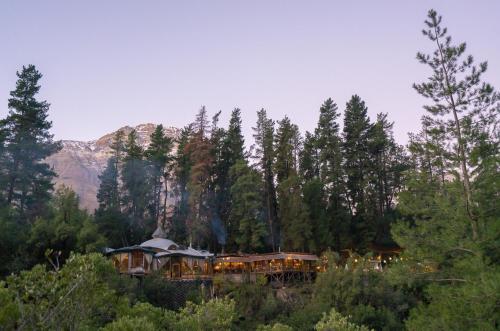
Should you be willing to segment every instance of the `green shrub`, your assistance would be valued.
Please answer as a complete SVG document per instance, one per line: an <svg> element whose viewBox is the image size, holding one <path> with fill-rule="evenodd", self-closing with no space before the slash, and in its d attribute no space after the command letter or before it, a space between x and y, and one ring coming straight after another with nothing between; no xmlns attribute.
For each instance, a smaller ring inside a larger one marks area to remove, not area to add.
<svg viewBox="0 0 500 331"><path fill-rule="evenodd" d="M207 331L230 330L236 317L235 306L234 300L226 299L214 299L198 305L190 302L187 303L186 307L182 308L176 317L177 319L173 328L174 330L193 331Z"/></svg>
<svg viewBox="0 0 500 331"><path fill-rule="evenodd" d="M124 316L108 324L100 330L105 331L135 331L139 330L144 331L154 331L158 330L152 322L145 317L134 317Z"/></svg>
<svg viewBox="0 0 500 331"><path fill-rule="evenodd" d="M294 329L287 325L279 323L277 323L273 325L262 325L258 326L257 331L294 331L292 330Z"/></svg>
<svg viewBox="0 0 500 331"><path fill-rule="evenodd" d="M41 264L28 271L24 271L17 275L8 277L7 282L8 290L15 296L21 312L17 322L18 327L26 330L67 329L95 329L114 319L117 311L128 305L128 299L117 294L109 286L106 280L116 273L110 261L99 254L82 255L74 254L70 256L63 267L58 271L49 271Z"/></svg>
<svg viewBox="0 0 500 331"><path fill-rule="evenodd" d="M176 295L175 297L176 290L175 286L170 282L166 281L161 272L154 272L149 275L142 280L141 287L141 300L146 301L150 303L155 306L160 307L167 309L175 309L179 306L176 301Z"/></svg>
<svg viewBox="0 0 500 331"><path fill-rule="evenodd" d="M15 329L16 324L20 316L19 307L15 301L15 294L7 288L4 287L5 283L0 281L0 330L11 330Z"/></svg>
<svg viewBox="0 0 500 331"><path fill-rule="evenodd" d="M349 321L347 317L343 316L334 309L332 309L328 314L324 314L322 319L316 324L315 329L317 331L371 331L365 326L360 326L353 323Z"/></svg>

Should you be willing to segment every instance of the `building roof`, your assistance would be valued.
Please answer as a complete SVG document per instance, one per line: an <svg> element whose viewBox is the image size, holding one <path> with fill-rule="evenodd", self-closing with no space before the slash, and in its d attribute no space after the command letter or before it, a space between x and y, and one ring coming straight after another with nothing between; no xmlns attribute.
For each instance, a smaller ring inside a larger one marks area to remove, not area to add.
<svg viewBox="0 0 500 331"><path fill-rule="evenodd" d="M154 238L149 240L148 240L140 244L141 247L149 247L164 250L174 250L180 248L176 243L171 240L163 238Z"/></svg>
<svg viewBox="0 0 500 331"><path fill-rule="evenodd" d="M153 238L167 238L166 232L164 230L162 226L158 226L152 235Z"/></svg>
<svg viewBox="0 0 500 331"><path fill-rule="evenodd" d="M284 259L295 259L302 260L315 261L319 260L318 256L311 254L307 253L285 252L276 252L274 253L255 254L249 255L229 254L227 255L217 256L217 259L227 262L249 262L262 261Z"/></svg>
<svg viewBox="0 0 500 331"><path fill-rule="evenodd" d="M171 240L163 238L154 238L144 242L139 245L132 246L115 249L106 249L106 254L114 254L124 252L136 251L138 250L152 255L155 257L180 256L187 256L197 258L205 258L212 257L213 254L205 250L197 250L191 247L184 247L177 244Z"/></svg>
<svg viewBox="0 0 500 331"><path fill-rule="evenodd" d="M141 251L145 253L150 253L148 254L154 255L155 253L156 252L148 247L144 247L136 245L132 246L124 247L116 249L106 248L104 252L105 254L106 255L120 253L124 253L134 251Z"/></svg>
<svg viewBox="0 0 500 331"><path fill-rule="evenodd" d="M187 256L195 258L202 258L202 259L213 256L213 254L206 251L198 251L190 247L188 249L170 250L159 252L155 254L155 257L162 258L160 257L179 256Z"/></svg>

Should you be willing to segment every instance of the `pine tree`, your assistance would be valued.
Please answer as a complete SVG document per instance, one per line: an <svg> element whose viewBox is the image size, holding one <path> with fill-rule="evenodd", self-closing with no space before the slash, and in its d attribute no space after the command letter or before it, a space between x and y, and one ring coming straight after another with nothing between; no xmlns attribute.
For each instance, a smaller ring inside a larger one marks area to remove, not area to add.
<svg viewBox="0 0 500 331"><path fill-rule="evenodd" d="M498 290L500 251L498 243L500 211L497 206L499 188L498 171L498 133L491 129L498 116L489 111L500 110L496 95L491 86L481 83L481 76L487 68L485 62L475 69L472 57L462 58L466 45L453 46L445 28L441 28L441 19L434 10L428 12L427 28L424 32L438 47L431 57L419 53L418 60L432 67L433 75L428 82L414 86L419 93L432 99L434 104L425 108L432 114L422 119L422 130L419 134L410 136L409 150L412 169L407 172L404 189L398 196L397 210L401 215L400 221L391 227L393 236L398 244L405 248L403 256L405 262L390 269L391 277L425 292L425 299L412 311L406 322L406 328L413 330L424 329L463 330L471 329L494 330L498 325L497 304L499 300Z"/></svg>
<svg viewBox="0 0 500 331"><path fill-rule="evenodd" d="M341 149L342 145L342 141L339 132L339 125L337 121L339 117L338 108L330 97L324 102L320 108L320 114L317 127L315 131L316 148L319 150L318 160L319 164L319 177L323 185L324 196L326 199L325 204L327 208L327 217L319 219L316 225L315 233L319 236L319 248L324 249L333 246L338 250L345 247L349 238L348 227L349 218L348 216L346 190L344 179L345 175L342 166L343 157Z"/></svg>
<svg viewBox="0 0 500 331"><path fill-rule="evenodd" d="M135 236L140 236L137 239L143 238L146 234L150 234L154 229L154 224L149 224L150 219L146 213L150 198L149 181L147 169L147 163L143 158L144 151L137 143L137 135L135 129L129 133L125 147L125 156L123 160L122 170L123 192L122 198L125 212L128 216L132 225L131 230Z"/></svg>
<svg viewBox="0 0 500 331"><path fill-rule="evenodd" d="M150 207L152 216L152 218L158 222L160 219L164 227L167 216L167 201L169 192L168 188L169 180L170 165L172 158L170 154L171 152L173 143L171 138L166 136L162 125L157 125L155 130L151 135L151 142L144 154L149 164L149 178L151 189L152 202Z"/></svg>
<svg viewBox="0 0 500 331"><path fill-rule="evenodd" d="M285 116L284 120L278 121L278 129L275 138L275 162L274 166L278 184L284 181L289 177L298 173L298 156L300 152L301 137L297 125L291 123L290 119Z"/></svg>
<svg viewBox="0 0 500 331"><path fill-rule="evenodd" d="M320 109L320 115L317 127L315 131L316 141L317 147L319 150L320 177L325 184L331 185L333 189L337 190L336 194L340 194L341 189L339 188L340 184L342 179L341 166L342 159L341 150L341 140L339 134L339 125L337 122L338 117L340 116L337 105L329 97L323 104Z"/></svg>
<svg viewBox="0 0 500 331"><path fill-rule="evenodd" d="M229 195L226 182L228 181L228 169L224 157L224 142L226 138L226 130L219 126L219 118L222 111L218 111L212 118L212 123L210 135L211 154L213 163L211 169L208 193L208 203L209 207L212 212L210 222L212 233L212 245L214 249L224 248L227 243L227 234L228 220L227 216Z"/></svg>
<svg viewBox="0 0 500 331"><path fill-rule="evenodd" d="M241 111L239 108L235 108L232 112L227 133L224 140L224 151L227 155L223 158L232 166L238 162L239 160L243 160L245 158L244 151L244 138L242 132L242 128Z"/></svg>
<svg viewBox="0 0 500 331"><path fill-rule="evenodd" d="M97 199L99 206L95 213L95 220L99 233L103 234L106 238L110 247L128 246L129 242L129 238L128 233L130 233L129 225L125 216L122 212L122 197L120 183L120 172L125 148L124 143L124 134L122 130L118 130L115 134L111 145L112 155L107 161L107 165L103 172L99 177L100 181L100 185L97 194Z"/></svg>
<svg viewBox="0 0 500 331"><path fill-rule="evenodd" d="M308 131L305 134L303 146L300 156L299 166L302 177L305 181L308 181L319 177L319 151L317 147L317 142L316 137Z"/></svg>
<svg viewBox="0 0 500 331"><path fill-rule="evenodd" d="M185 148L185 152L189 153L191 163L189 180L187 185L189 212L187 220L187 228L189 232L190 241L195 244L200 245L208 243L209 231L209 224L211 216L211 212L209 204L209 194L210 176L212 172L213 158L212 147L208 135L209 123L205 107L202 107L198 113L195 122L192 124L193 130L192 136Z"/></svg>
<svg viewBox="0 0 500 331"><path fill-rule="evenodd" d="M443 127L448 139L453 140L456 150L455 157L460 168L464 189L463 193L470 221L472 236L476 240L479 235L472 190L470 176L470 154L474 140L473 136L479 131L484 131L484 127L496 122L498 111L498 102L500 96L492 86L482 81L482 75L487 71L487 62L480 63L478 68L474 64L474 60L471 55L465 56L466 42L454 46L447 30L441 26L442 18L433 10L429 10L425 28L422 32L437 47L431 56L420 52L416 54L419 62L430 67L432 71L432 75L427 82L413 85L416 91L423 96L432 100L433 104L423 107L431 114L429 118L431 126Z"/></svg>
<svg viewBox="0 0 500 331"><path fill-rule="evenodd" d="M177 140L177 151L174 157L174 187L173 189L174 193L178 198L176 204L172 222L172 237L176 242L183 243L188 243L186 224L189 210L187 186L190 178L191 160L190 154L187 148L186 149L192 135L192 127L189 125L181 130L179 137Z"/></svg>
<svg viewBox="0 0 500 331"><path fill-rule="evenodd" d="M120 211L120 205L119 182L119 175L117 167L117 161L114 156L113 156L108 159L106 167L101 175L99 175L100 185L97 194L97 200L99 204L99 210L103 211L107 210Z"/></svg>
<svg viewBox="0 0 500 331"><path fill-rule="evenodd" d="M5 129L4 120L0 120L0 187L3 188L7 186L7 162L8 158L6 152L6 141L8 133ZM2 189L0 189L0 208L5 206L7 203L5 194L6 192Z"/></svg>
<svg viewBox="0 0 500 331"><path fill-rule="evenodd" d="M229 235L228 241L229 249L236 239L240 221L236 218L229 219L229 214L232 208L231 189L235 182L232 176L230 176L230 169L236 164L241 161L246 162L244 152L244 139L242 133L241 109L235 108L232 112L228 128L225 133L224 139L222 142L222 159L218 174L219 181L218 204L217 209Z"/></svg>
<svg viewBox="0 0 500 331"><path fill-rule="evenodd" d="M38 83L42 76L32 64L17 72L16 89L10 92L11 97L8 101L9 115L0 122L0 131L3 153L0 163L0 182L4 183L1 190L1 195L7 204L15 208L20 214L31 220L45 212L47 203L50 198L53 187L52 180L56 175L43 160L60 149L60 145L53 142L53 136L49 131L52 125L48 118L49 104L45 101L37 101L36 96L40 89Z"/></svg>
<svg viewBox="0 0 500 331"><path fill-rule="evenodd" d="M369 153L368 148L368 142L371 125L367 113L367 109L364 102L355 94L346 105L344 117L344 125L343 132L344 140L343 144L344 164L347 179L346 183L348 200L349 207L353 223L351 227L355 238L355 243L359 249L364 250L373 239L375 227L374 220L369 217L370 208L367 204L367 198L365 190L368 180Z"/></svg>
<svg viewBox="0 0 500 331"><path fill-rule="evenodd" d="M288 117L278 122L278 127L275 139L275 161L274 165L278 184L277 188L278 204L278 214L280 222L280 242L285 249L300 250L305 250L308 248L311 235L311 225L308 217L307 210L302 198L302 191L300 179L298 175L299 157L301 150L301 137L297 125L291 123Z"/></svg>
<svg viewBox="0 0 500 331"><path fill-rule="evenodd" d="M261 183L262 179L258 172L250 167L244 160L239 160L230 170L230 174L233 184L231 188L231 200L232 206L229 217L231 224L237 224L238 228L235 234L235 240L241 252L253 252L261 250L265 245L264 240L267 235L265 217L263 213L263 205L262 194L263 186Z"/></svg>
<svg viewBox="0 0 500 331"><path fill-rule="evenodd" d="M256 126L253 128L254 132L254 137L256 145L254 157L257 161L258 166L260 170L264 185L263 194L266 221L267 221L271 247L273 251L276 251L279 240L279 224L277 214L277 203L273 163L274 163L274 121L267 118L266 110L262 109L257 112L258 118Z"/></svg>
<svg viewBox="0 0 500 331"><path fill-rule="evenodd" d="M311 234L311 225L307 209L302 199L302 190L299 177L293 174L283 181L278 185L279 208L279 212L281 227L281 247L286 250L291 251L307 251L310 246Z"/></svg>
<svg viewBox="0 0 500 331"><path fill-rule="evenodd" d="M409 165L406 154L403 147L396 144L394 139L392 130L393 124L387 120L387 114L377 114L377 120L371 128L369 135L369 140L368 144L370 156L370 166L367 168L368 172L368 180L367 197L369 208L369 216L377 221L376 229L375 242L382 244L386 244L391 243L390 234L390 224L393 219L395 202L397 195L403 187L403 176Z"/></svg>
<svg viewBox="0 0 500 331"><path fill-rule="evenodd" d="M311 235L313 239L310 245L311 250L320 253L335 244L334 234L340 233L339 228L334 228L335 232L332 231L333 223L330 215L330 211L327 207L328 198L322 181L317 176L304 182L302 188L303 200L307 213L308 220L310 224Z"/></svg>
<svg viewBox="0 0 500 331"><path fill-rule="evenodd" d="M112 153L113 156L117 162L116 167L117 165L117 170L119 167L119 163L123 160L125 148L125 134L123 130L119 130L114 134L112 142L110 146Z"/></svg>

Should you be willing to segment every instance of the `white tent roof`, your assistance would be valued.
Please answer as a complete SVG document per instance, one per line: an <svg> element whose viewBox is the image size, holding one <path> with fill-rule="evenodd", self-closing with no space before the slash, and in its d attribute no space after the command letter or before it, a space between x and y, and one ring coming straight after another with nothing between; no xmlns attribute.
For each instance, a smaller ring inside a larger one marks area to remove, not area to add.
<svg viewBox="0 0 500 331"><path fill-rule="evenodd" d="M141 247L148 247L155 248L167 251L168 250L173 248L174 249L178 249L179 247L176 243L171 240L162 238L154 238L149 240L148 240L140 244Z"/></svg>
<svg viewBox="0 0 500 331"><path fill-rule="evenodd" d="M184 248L180 246L171 240L162 238L154 238L140 244L140 247L158 249L162 251L155 254L159 257L164 256L168 256L174 254L179 254L189 256L204 258L213 256L213 254L207 251L203 250L197 250L191 247Z"/></svg>

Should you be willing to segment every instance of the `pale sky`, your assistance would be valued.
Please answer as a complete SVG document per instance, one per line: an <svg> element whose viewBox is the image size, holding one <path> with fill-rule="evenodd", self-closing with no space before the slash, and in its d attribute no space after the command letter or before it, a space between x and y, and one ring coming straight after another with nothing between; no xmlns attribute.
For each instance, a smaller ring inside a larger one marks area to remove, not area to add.
<svg viewBox="0 0 500 331"><path fill-rule="evenodd" d="M366 102L372 119L380 112L387 112L395 125L394 130L399 143L407 142L407 133L419 131L424 101L411 87L412 83L421 81L430 74L429 69L417 62L414 56L418 50L433 51L433 46L421 33L428 8L434 8L441 14L455 41L467 41L469 51L478 60L489 60L489 70L485 78L500 89L500 1L304 1L237 1L101 1L46 1L0 0L0 118L6 117L9 92L15 88L15 72L25 65L34 63L43 74L41 96L51 103L50 117L56 139L92 140L125 125L135 125L149 122L181 127L192 121L201 104L212 114L222 109L221 125L226 126L230 112L235 106L242 109L244 130L248 145L258 109L264 107L273 119L278 120L286 114L304 131L313 130L317 123L320 104L331 96L342 111L351 94L358 94Z"/></svg>

